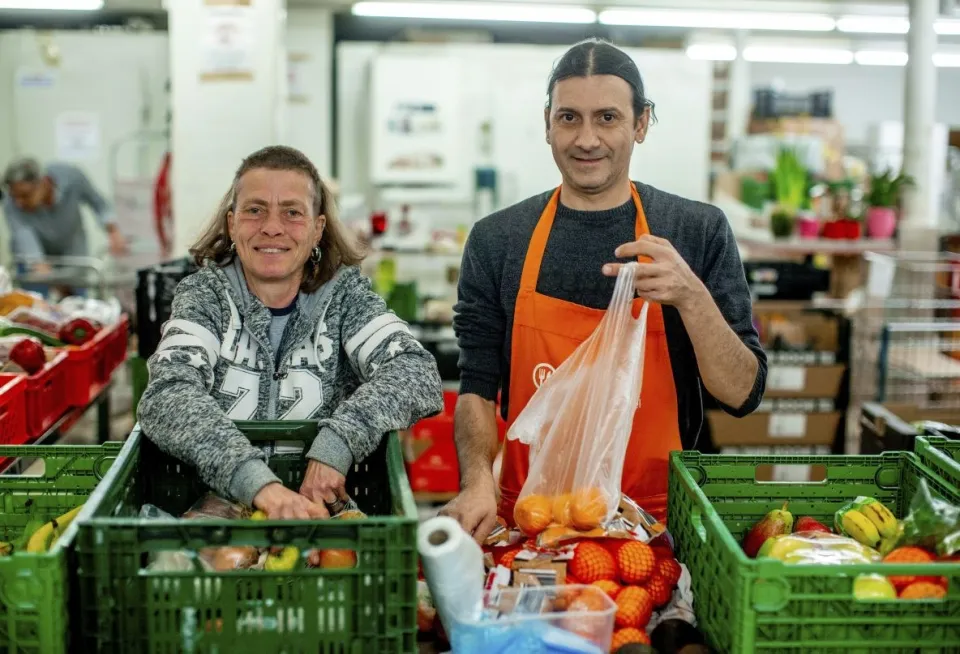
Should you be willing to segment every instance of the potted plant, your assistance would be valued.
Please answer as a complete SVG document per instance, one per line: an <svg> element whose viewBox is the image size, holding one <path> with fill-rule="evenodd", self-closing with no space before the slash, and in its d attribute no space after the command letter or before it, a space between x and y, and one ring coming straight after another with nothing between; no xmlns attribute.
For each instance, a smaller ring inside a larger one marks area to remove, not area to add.
<svg viewBox="0 0 960 654"><path fill-rule="evenodd" d="M901 173L895 176L890 169L886 169L882 173L871 176L866 201L868 208L866 214L866 225L868 234L871 238L882 239L892 238L896 228L897 214L901 197L902 189L906 186L911 186L915 183L912 178Z"/></svg>
<svg viewBox="0 0 960 654"><path fill-rule="evenodd" d="M781 146L771 178L777 206L771 217L771 229L775 238L787 238L792 234L797 216L807 197L807 172L801 163L794 149Z"/></svg>

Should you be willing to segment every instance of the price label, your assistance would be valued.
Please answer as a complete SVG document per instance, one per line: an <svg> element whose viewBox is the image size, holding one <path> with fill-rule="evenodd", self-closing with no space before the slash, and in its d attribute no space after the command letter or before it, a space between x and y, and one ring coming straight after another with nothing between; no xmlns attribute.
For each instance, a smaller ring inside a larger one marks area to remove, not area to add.
<svg viewBox="0 0 960 654"><path fill-rule="evenodd" d="M803 437L806 431L806 424L807 416L803 414L777 413L770 415L769 426L769 433L772 438L799 438Z"/></svg>
<svg viewBox="0 0 960 654"><path fill-rule="evenodd" d="M800 391L804 389L806 378L806 368L801 366L773 366L769 368L767 380L767 388L771 390L788 391Z"/></svg>

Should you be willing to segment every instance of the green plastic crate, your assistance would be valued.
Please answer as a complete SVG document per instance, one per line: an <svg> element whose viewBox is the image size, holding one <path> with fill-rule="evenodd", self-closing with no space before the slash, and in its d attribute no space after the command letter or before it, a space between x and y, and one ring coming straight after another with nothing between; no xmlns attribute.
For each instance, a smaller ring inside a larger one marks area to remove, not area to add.
<svg viewBox="0 0 960 654"><path fill-rule="evenodd" d="M0 651L21 654L57 654L70 651L68 641L68 603L76 527L74 522L47 553L16 552L0 558ZM107 443L99 446L0 446L0 457L22 458L24 463L43 460L42 466L37 462L24 474L0 474L0 541L16 541L28 522L35 517L46 521L57 517L86 502L120 452L121 443Z"/></svg>
<svg viewBox="0 0 960 654"><path fill-rule="evenodd" d="M955 488L960 488L960 441L951 439L941 436L930 436L918 436L915 440L915 451L923 463L947 481L953 484Z"/></svg>
<svg viewBox="0 0 960 654"><path fill-rule="evenodd" d="M886 452L879 456L760 456L708 455L697 452L673 452L670 461L668 526L676 541L678 558L690 568L698 624L717 651L750 654L762 652L831 653L960 652L960 563L929 564L787 565L775 560L752 560L743 553L740 542L750 527L766 513L788 501L794 517L811 516L831 526L834 512L857 495L874 496L902 518L922 477L933 494L960 505L960 493L907 452ZM944 575L949 581L948 597L937 601L865 601L855 599L851 590L856 576L863 573ZM826 479L818 483L756 482L757 468L768 465L808 465L825 467Z"/></svg>
<svg viewBox="0 0 960 654"><path fill-rule="evenodd" d="M416 651L417 515L396 435L390 434L376 453L354 468L347 480L347 490L369 516L369 520L303 521L144 520L136 517L143 503L151 503L179 517L205 490L191 468L162 453L136 429L118 464L92 502L93 518L80 525L78 547L83 652L296 652L351 653ZM213 545L297 546L303 552L310 549L354 549L359 563L355 569L308 569L301 558L296 570L284 573L250 570L223 572L146 570L151 554L162 551L192 551ZM236 423L252 441L295 441L307 447L317 433L316 422ZM306 463L301 453L273 453L268 463L288 487L298 489Z"/></svg>

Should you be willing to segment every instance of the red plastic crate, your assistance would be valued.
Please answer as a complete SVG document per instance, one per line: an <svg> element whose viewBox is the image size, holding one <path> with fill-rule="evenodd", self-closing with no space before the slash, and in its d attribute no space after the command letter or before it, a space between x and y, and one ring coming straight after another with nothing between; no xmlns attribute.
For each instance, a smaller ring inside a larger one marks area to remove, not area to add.
<svg viewBox="0 0 960 654"><path fill-rule="evenodd" d="M70 369L67 352L61 352L48 362L42 371L34 375L26 376L26 426L28 441L38 438L58 420L70 407L68 399L69 387L75 382L70 377Z"/></svg>
<svg viewBox="0 0 960 654"><path fill-rule="evenodd" d="M437 416L421 420L413 426L404 444L407 471L412 490L416 492L447 493L455 493L459 491L459 468L454 437L454 414L458 393L449 391L444 391L444 412ZM506 423L500 418L498 405L497 410L497 421L500 441L505 437Z"/></svg>
<svg viewBox="0 0 960 654"><path fill-rule="evenodd" d="M0 377L0 445L18 445L26 443L28 439L26 423L26 376L21 374L10 374L2 373Z"/></svg>
<svg viewBox="0 0 960 654"><path fill-rule="evenodd" d="M407 462L407 472L412 490L416 492L431 492L438 493L457 492L459 488L459 469L454 439L452 415L441 415L422 420L414 425L405 443L405 458Z"/></svg>
<svg viewBox="0 0 960 654"><path fill-rule="evenodd" d="M92 340L82 346L67 348L69 375L70 380L67 390L68 407L84 407L98 395L109 380L114 370L122 363L126 356L128 320L125 314L118 324L98 332Z"/></svg>

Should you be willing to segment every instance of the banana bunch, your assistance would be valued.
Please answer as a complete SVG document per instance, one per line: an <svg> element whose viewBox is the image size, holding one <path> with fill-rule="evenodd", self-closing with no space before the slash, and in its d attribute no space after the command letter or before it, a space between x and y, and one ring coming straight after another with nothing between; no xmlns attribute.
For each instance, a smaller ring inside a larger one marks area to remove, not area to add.
<svg viewBox="0 0 960 654"><path fill-rule="evenodd" d="M899 536L900 530L899 522L888 508L874 498L861 496L836 512L834 525L837 532L855 539L862 544L871 548L889 551L893 549Z"/></svg>
<svg viewBox="0 0 960 654"><path fill-rule="evenodd" d="M68 512L42 525L32 534L27 542L26 551L33 553L42 553L48 551L76 517L84 506L81 504Z"/></svg>

